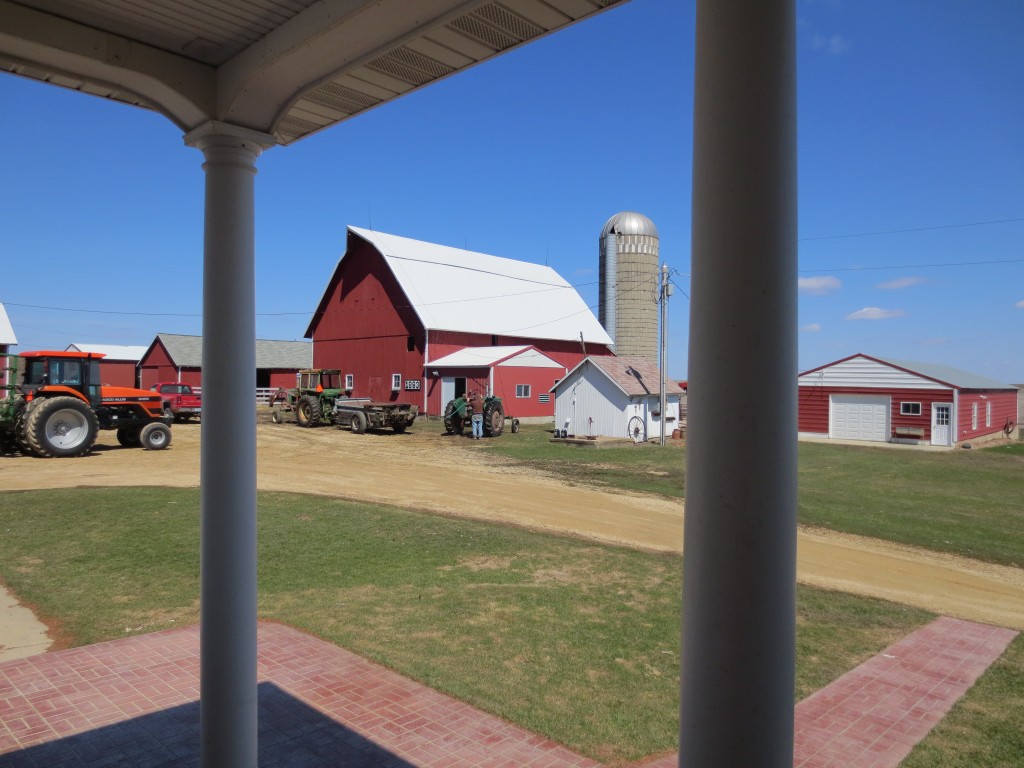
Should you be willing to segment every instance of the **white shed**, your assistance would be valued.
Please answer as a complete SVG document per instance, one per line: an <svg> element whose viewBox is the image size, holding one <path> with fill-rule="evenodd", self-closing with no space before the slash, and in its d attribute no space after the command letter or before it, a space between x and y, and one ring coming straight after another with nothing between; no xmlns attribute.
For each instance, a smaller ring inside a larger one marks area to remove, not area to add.
<svg viewBox="0 0 1024 768"><path fill-rule="evenodd" d="M637 442L660 437L664 423L667 436L679 426L681 393L675 380L666 380L666 412L664 420L660 411L660 375L657 367L644 358L633 356L587 357L552 388L555 398L555 428L578 437L592 436L629 437Z"/></svg>

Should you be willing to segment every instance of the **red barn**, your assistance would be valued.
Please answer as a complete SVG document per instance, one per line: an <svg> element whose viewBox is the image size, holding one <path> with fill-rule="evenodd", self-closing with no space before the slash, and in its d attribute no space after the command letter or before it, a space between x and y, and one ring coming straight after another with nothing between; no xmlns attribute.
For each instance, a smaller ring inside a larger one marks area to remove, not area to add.
<svg viewBox="0 0 1024 768"><path fill-rule="evenodd" d="M66 347L67 351L75 351L105 355L99 363L102 383L106 385L129 387L138 387L138 363L148 348L143 346L105 345L74 343Z"/></svg>
<svg viewBox="0 0 1024 768"><path fill-rule="evenodd" d="M167 381L184 383L196 388L202 388L202 336L196 336L160 333L146 350L139 364L142 387L148 389L156 382ZM295 387L297 370L311 366L311 345L307 342L295 341L262 340L256 339L256 380L255 385L257 389L270 389Z"/></svg>
<svg viewBox="0 0 1024 768"><path fill-rule="evenodd" d="M893 360L857 354L799 374L799 431L802 435L881 442L899 442L951 446L967 441L992 438L1011 433L1018 419L1017 406L1018 387L941 365Z"/></svg>
<svg viewBox="0 0 1024 768"><path fill-rule="evenodd" d="M356 395L418 405L425 414L441 415L446 401L476 387L504 398L507 412L519 418L551 419L555 411L549 388L586 355L611 355L612 341L578 293L550 267L477 253L349 226L346 251L333 272L305 336L312 339L314 368L339 368Z"/></svg>

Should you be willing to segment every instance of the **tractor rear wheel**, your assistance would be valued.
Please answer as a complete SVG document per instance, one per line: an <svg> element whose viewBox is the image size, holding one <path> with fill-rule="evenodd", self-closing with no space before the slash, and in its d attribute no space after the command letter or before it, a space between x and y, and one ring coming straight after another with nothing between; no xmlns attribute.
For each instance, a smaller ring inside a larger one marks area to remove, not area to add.
<svg viewBox="0 0 1024 768"><path fill-rule="evenodd" d="M456 406L456 400L450 400L446 407L444 414L444 422L447 434L462 434L465 421L459 410Z"/></svg>
<svg viewBox="0 0 1024 768"><path fill-rule="evenodd" d="M74 457L89 452L96 440L99 427L96 415L87 404L71 396L35 399L26 410L23 422L24 426L23 443L36 455L42 457Z"/></svg>
<svg viewBox="0 0 1024 768"><path fill-rule="evenodd" d="M161 450L169 446L171 442L171 430L167 425L161 422L151 422L142 428L140 435L140 442L142 447L147 450Z"/></svg>
<svg viewBox="0 0 1024 768"><path fill-rule="evenodd" d="M310 428L319 426L322 418L322 410L320 402L318 398L312 395L301 396L295 406L296 420L300 426Z"/></svg>
<svg viewBox="0 0 1024 768"><path fill-rule="evenodd" d="M484 434L492 437L496 437L502 434L504 426L504 416L503 407L500 402L492 401L484 405L483 423Z"/></svg>

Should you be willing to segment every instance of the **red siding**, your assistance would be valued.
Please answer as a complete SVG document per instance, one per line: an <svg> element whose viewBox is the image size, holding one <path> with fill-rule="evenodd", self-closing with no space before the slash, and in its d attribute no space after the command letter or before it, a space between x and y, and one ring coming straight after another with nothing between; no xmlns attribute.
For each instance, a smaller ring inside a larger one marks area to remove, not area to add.
<svg viewBox="0 0 1024 768"><path fill-rule="evenodd" d="M348 253L328 288L328 300L322 304L323 311L313 327L313 366L317 368L340 369L343 375L352 373L354 381L353 394L381 401L405 402L423 406L422 390L424 334L423 329L382 258L369 244L363 243ZM391 390L392 374L401 375L402 390ZM407 390L405 381L410 380L420 381L421 389Z"/></svg>
<svg viewBox="0 0 1024 768"><path fill-rule="evenodd" d="M1013 391L995 391L965 390L960 393L959 400L956 441L961 442L1002 432L1007 420L1017 421L1017 393ZM986 406L989 401L992 405L991 425L986 427ZM977 429L972 429L972 404L977 404Z"/></svg>
<svg viewBox="0 0 1024 768"><path fill-rule="evenodd" d="M800 386L798 397L798 431L803 433L822 434L829 434L829 399L832 394L858 394L891 397L890 423L892 428L901 427L919 427L924 429L924 441L931 440L931 407L933 403L954 403L952 390L853 388L849 387L837 388L810 386ZM900 414L902 402L921 403L921 416L905 416Z"/></svg>
<svg viewBox="0 0 1024 768"><path fill-rule="evenodd" d="M102 383L109 386L137 387L136 378L137 368L135 362L130 360L114 360L102 359L100 363L100 374Z"/></svg>
<svg viewBox="0 0 1024 768"><path fill-rule="evenodd" d="M494 368L494 385L493 394L503 399L503 405L507 416L519 418L534 417L554 417L554 396L546 403L539 402L539 396L548 392L556 380L564 377L565 371L560 368L539 368L531 367L499 366ZM467 391L478 390L485 393L489 387L489 369L478 368L450 369L444 369L441 377L431 378L428 383L428 409L431 414L441 414L448 403L441 402L442 393L441 378L446 377L467 378ZM530 398L516 398L517 385L529 384L531 389Z"/></svg>
<svg viewBox="0 0 1024 768"><path fill-rule="evenodd" d="M173 364L166 350L161 343L156 342L139 363L140 386L145 389L150 389L154 383L161 381L177 381L177 369Z"/></svg>

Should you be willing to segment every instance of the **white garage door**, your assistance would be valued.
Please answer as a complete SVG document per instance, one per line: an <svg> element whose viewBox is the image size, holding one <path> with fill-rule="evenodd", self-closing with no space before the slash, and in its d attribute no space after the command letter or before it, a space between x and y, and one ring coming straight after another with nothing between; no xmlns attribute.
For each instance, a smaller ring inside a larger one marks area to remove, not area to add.
<svg viewBox="0 0 1024 768"><path fill-rule="evenodd" d="M886 396L850 395L832 395L830 403L831 425L831 437L838 439L877 441L886 442L889 436L889 423L890 399Z"/></svg>

